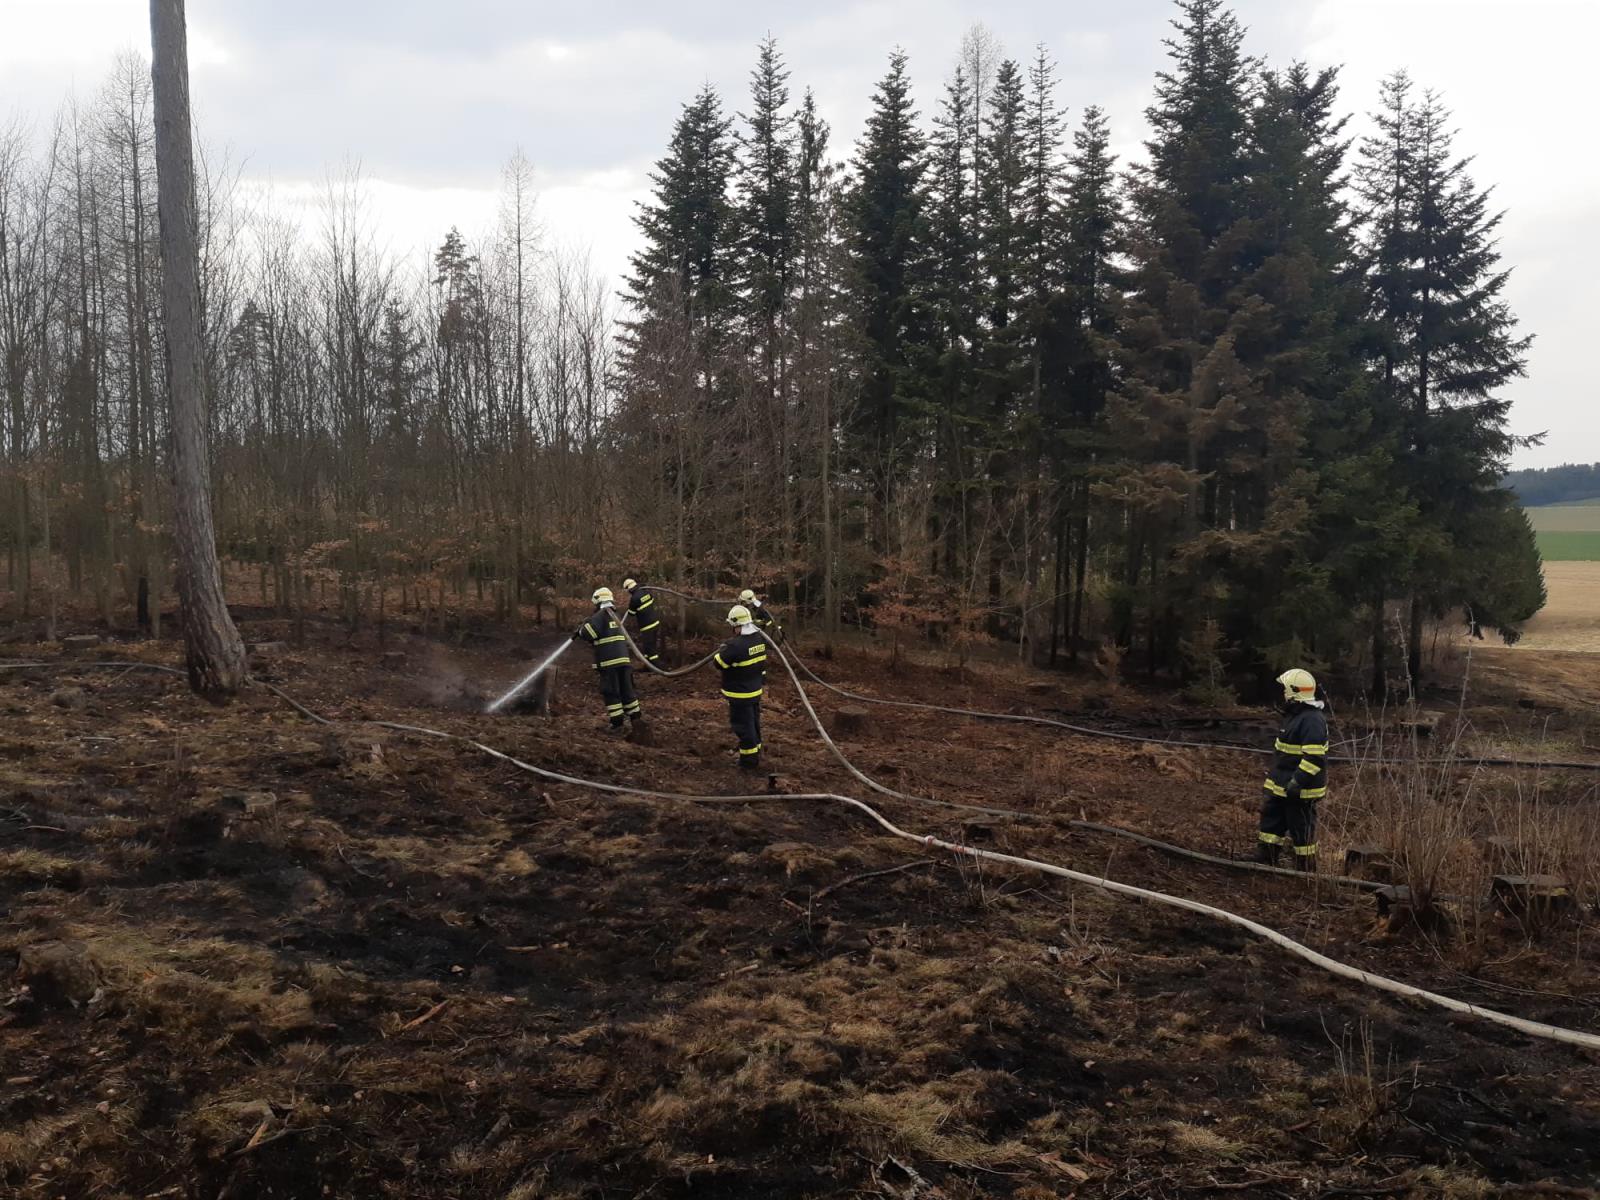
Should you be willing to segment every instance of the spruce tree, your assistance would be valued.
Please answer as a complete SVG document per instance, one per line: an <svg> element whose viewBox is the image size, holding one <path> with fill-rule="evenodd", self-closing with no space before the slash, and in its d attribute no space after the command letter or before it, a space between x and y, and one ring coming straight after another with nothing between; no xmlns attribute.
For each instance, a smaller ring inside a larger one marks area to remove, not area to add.
<svg viewBox="0 0 1600 1200"><path fill-rule="evenodd" d="M751 78L750 106L738 138L741 150L735 174L737 237L736 279L743 326L751 348L749 368L751 402L740 406L745 484L744 514L747 575L755 569L758 556L785 563L794 560L795 517L791 459L794 428L788 376L795 246L794 214L796 185L794 115L788 111L788 74L773 38L763 40ZM762 557L758 543L770 535L773 515L778 525L775 553ZM785 598L792 598L792 584L785 589Z"/></svg>
<svg viewBox="0 0 1600 1200"><path fill-rule="evenodd" d="M624 297L634 314L622 324L625 361L636 352L650 322L683 321L691 328L701 368L712 372L731 340L736 257L736 227L728 192L736 151L718 94L708 84L683 109L675 125L669 148L650 177L654 198L642 205L636 219L645 246L630 258L631 273L625 283Z"/></svg>
<svg viewBox="0 0 1600 1200"><path fill-rule="evenodd" d="M1511 451L1521 443L1507 428L1509 406L1500 389L1524 372L1529 339L1516 334L1516 320L1503 296L1509 272L1501 267L1495 235L1503 215L1489 208L1489 193L1474 183L1466 160L1455 156L1448 112L1433 92L1413 101L1410 81L1401 73L1385 82L1377 134L1364 143L1359 179L1366 220L1363 249L1369 310L1375 329L1382 398L1401 427L1404 452L1399 478L1418 510L1425 533L1399 586L1410 590L1406 637L1408 675L1414 688L1422 678L1423 617L1442 614L1459 597L1476 568L1470 548L1478 543L1481 525L1498 523L1508 500L1500 483Z"/></svg>
<svg viewBox="0 0 1600 1200"><path fill-rule="evenodd" d="M930 345L926 365L926 391L933 428L936 478L931 533L936 558L930 569L954 578L969 567L974 429L981 419L975 409L976 360L982 346L979 328L978 253L972 166L976 150L972 114L976 99L964 66L959 63L947 85L934 126L930 157L931 182L928 207Z"/></svg>
<svg viewBox="0 0 1600 1200"><path fill-rule="evenodd" d="M751 74L751 107L738 140L742 151L736 172L738 251L737 280L749 329L762 355L763 384L770 390L776 391L782 329L792 282L795 235L793 225L796 183L795 175L794 116L788 112L788 76L774 38L769 37L760 44L757 65Z"/></svg>
<svg viewBox="0 0 1600 1200"><path fill-rule="evenodd" d="M1237 231L1245 301L1230 323L1228 336L1241 371L1235 385L1239 418L1218 437L1219 465L1207 486L1215 497L1210 527L1229 531L1214 537L1229 575L1230 597L1223 614L1228 641L1251 648L1270 675L1297 663L1319 663L1339 653L1352 633L1349 597L1361 594L1361 580L1335 578L1324 559L1323 512L1337 509L1342 496L1321 486L1328 454L1367 399L1359 352L1361 297L1351 269L1354 251L1346 202L1344 119L1336 114L1338 73L1294 63L1286 71L1262 71L1249 129L1249 170L1244 221Z"/></svg>
<svg viewBox="0 0 1600 1200"><path fill-rule="evenodd" d="M1177 663L1180 644L1196 622L1209 620L1227 585L1204 561L1208 550L1198 535L1216 519L1216 490L1208 486L1220 462L1217 441L1239 421L1239 369L1227 327L1242 298L1237 293L1243 267L1238 254L1238 226L1244 219L1249 166L1247 137L1255 66L1243 51L1243 29L1220 0L1177 0L1176 36L1168 42L1173 67L1157 76L1156 102L1146 113L1154 134L1147 145L1150 161L1134 173L1131 186L1131 293L1122 336L1123 378L1110 412L1123 463L1113 490L1127 510L1124 584L1113 598L1123 640L1131 640L1135 619L1142 610L1148 668Z"/></svg>
<svg viewBox="0 0 1600 1200"><path fill-rule="evenodd" d="M645 245L631 258L623 298L629 309L619 324L620 372L625 399L615 427L657 472L664 506L670 505L677 580L682 585L703 533L692 517L702 506L726 498L731 488L725 463L713 454L723 446L711 433L737 402L737 379L734 272L736 261L735 226L728 191L735 149L717 93L708 86L683 108L675 124L669 148L650 177L654 194L635 217Z"/></svg>
<svg viewBox="0 0 1600 1200"><path fill-rule="evenodd" d="M1042 655L1045 641L1039 629L1045 612L1039 598L1041 569L1048 556L1056 562L1055 581L1049 602L1052 653L1061 628L1066 507L1058 488L1045 478L1046 460L1058 456L1063 424L1057 389L1046 386L1046 357L1051 345L1060 341L1062 327L1071 317L1064 293L1063 258L1066 244L1062 202L1066 184L1061 142L1064 122L1055 97L1055 66L1041 44L1028 71L1022 135L1023 150L1022 225L1018 258L1020 344L1025 353L1022 384L1024 391L1018 421L1026 493L1023 536L1024 632L1036 660Z"/></svg>
<svg viewBox="0 0 1600 1200"><path fill-rule="evenodd" d="M801 444L815 457L814 487L807 499L813 519L806 523L819 534L815 561L820 561L822 622L825 632L835 631L838 611L834 492L838 398L844 386L845 369L840 350L843 339L840 226L841 220L837 167L829 158L830 129L819 113L809 88L802 100L796 123L797 136L794 217L795 243L794 350L794 390ZM803 465L798 469L803 478L811 473Z"/></svg>
<svg viewBox="0 0 1600 1200"><path fill-rule="evenodd" d="M982 470L987 482L987 527L990 533L987 586L991 633L1000 633L999 615L1008 549L1016 551L1024 539L1017 502L1021 477L1022 402L1027 393L1029 359L1027 341L1028 328L1023 319L1026 286L1028 149L1025 138L1026 99L1022 73L1016 62L1006 58L997 68L980 141L985 169L979 180L979 242L984 342L979 364Z"/></svg>
<svg viewBox="0 0 1600 1200"><path fill-rule="evenodd" d="M1125 222L1110 143L1109 125L1101 108L1090 106L1074 132L1062 216L1064 229L1062 298L1068 315L1046 347L1051 377L1060 379L1058 472L1062 489L1070 494L1072 561L1071 607L1063 622L1071 659L1076 660L1087 590L1092 478L1096 465L1107 449L1105 414L1114 381L1113 364L1124 279L1119 266L1125 245Z"/></svg>
<svg viewBox="0 0 1600 1200"><path fill-rule="evenodd" d="M857 392L851 423L857 462L868 478L873 504L870 526L876 550L889 550L888 515L894 499L896 481L919 451L925 394L919 372L929 341L927 310L927 147L911 97L906 55L898 50L891 55L889 70L876 88L866 129L855 150L853 186L849 197L850 297L857 330Z"/></svg>

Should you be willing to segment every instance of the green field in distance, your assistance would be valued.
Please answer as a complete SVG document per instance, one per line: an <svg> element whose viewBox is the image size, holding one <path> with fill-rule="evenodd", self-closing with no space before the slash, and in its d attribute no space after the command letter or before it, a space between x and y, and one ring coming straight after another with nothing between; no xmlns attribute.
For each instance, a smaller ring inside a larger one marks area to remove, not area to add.
<svg viewBox="0 0 1600 1200"><path fill-rule="evenodd" d="M1562 504L1532 507L1526 511L1535 530L1541 556L1546 562L1569 561L1600 561L1600 502L1590 501L1579 504Z"/></svg>
<svg viewBox="0 0 1600 1200"><path fill-rule="evenodd" d="M1600 531L1539 531L1536 536L1541 558L1546 562L1569 561L1600 561Z"/></svg>
<svg viewBox="0 0 1600 1200"><path fill-rule="evenodd" d="M1549 532L1600 532L1600 502L1589 501L1581 504L1563 504L1533 507L1526 510L1535 530L1541 534Z"/></svg>

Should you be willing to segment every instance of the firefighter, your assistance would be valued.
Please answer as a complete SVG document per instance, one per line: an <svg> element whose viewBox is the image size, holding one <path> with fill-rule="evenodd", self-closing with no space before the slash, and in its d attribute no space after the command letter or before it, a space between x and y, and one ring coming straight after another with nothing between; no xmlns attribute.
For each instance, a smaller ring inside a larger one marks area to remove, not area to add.
<svg viewBox="0 0 1600 1200"><path fill-rule="evenodd" d="M728 702L730 726L738 740L739 768L746 771L759 771L762 747L760 699L763 695L768 644L754 622L752 612L743 604L730 607L726 620L737 632L715 653L714 660L721 671L721 690Z"/></svg>
<svg viewBox="0 0 1600 1200"><path fill-rule="evenodd" d="M771 613L762 603L752 589L744 589L739 596L739 602L750 610L752 622L760 629L778 640L782 640L782 628Z"/></svg>
<svg viewBox="0 0 1600 1200"><path fill-rule="evenodd" d="M629 617L635 618L638 647L648 662L659 666L660 615L655 595L650 588L631 578L624 581L624 589L630 593L629 606L624 615L624 621Z"/></svg>
<svg viewBox="0 0 1600 1200"><path fill-rule="evenodd" d="M1277 677L1283 691L1285 720L1274 743L1275 756L1265 781L1257 850L1258 861L1276 865L1282 846L1292 846L1297 870L1316 871L1316 807L1327 791L1328 724L1323 702L1316 698L1317 684L1311 673L1297 667Z"/></svg>
<svg viewBox="0 0 1600 1200"><path fill-rule="evenodd" d="M621 625L613 609L613 594L609 588L600 587L591 595L596 611L572 634L573 640L587 641L592 645L601 694L606 706L611 734L620 735L626 731L626 721L641 719L641 706L634 689L629 653Z"/></svg>

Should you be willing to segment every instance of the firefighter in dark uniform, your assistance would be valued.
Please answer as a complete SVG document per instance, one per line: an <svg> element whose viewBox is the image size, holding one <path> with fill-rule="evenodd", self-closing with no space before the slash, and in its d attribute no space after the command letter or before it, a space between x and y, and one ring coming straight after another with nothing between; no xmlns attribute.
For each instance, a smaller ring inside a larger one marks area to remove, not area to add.
<svg viewBox="0 0 1600 1200"><path fill-rule="evenodd" d="M782 628L767 608L765 608L752 589L744 589L739 595L739 602L750 610L752 622L761 630L778 640L782 639Z"/></svg>
<svg viewBox="0 0 1600 1200"><path fill-rule="evenodd" d="M761 699L764 689L768 643L753 621L751 611L742 604L733 606L728 613L727 622L736 629L736 634L717 651L713 659L721 672L721 691L728 702L730 726L738 740L739 766L741 770L759 771L762 746L761 721Z"/></svg>
<svg viewBox="0 0 1600 1200"><path fill-rule="evenodd" d="M1297 870L1316 871L1316 805L1327 793L1328 724L1323 702L1316 698L1317 685L1313 676L1303 669L1293 669L1276 679L1283 689L1285 720L1274 743L1275 756L1266 779L1259 827L1257 861L1276 865L1283 846L1292 846Z"/></svg>
<svg viewBox="0 0 1600 1200"><path fill-rule="evenodd" d="M591 596L597 610L572 635L574 641L586 641L592 645L601 694L606 706L611 732L619 735L625 732L627 720L641 718L641 706L634 689L629 652L621 625L613 610L613 594L609 588L600 587Z"/></svg>
<svg viewBox="0 0 1600 1200"><path fill-rule="evenodd" d="M659 666L660 621L660 611L656 597L650 588L630 578L624 581L624 587L630 594L629 606L624 615L624 620L631 617L635 618L638 647L648 662Z"/></svg>

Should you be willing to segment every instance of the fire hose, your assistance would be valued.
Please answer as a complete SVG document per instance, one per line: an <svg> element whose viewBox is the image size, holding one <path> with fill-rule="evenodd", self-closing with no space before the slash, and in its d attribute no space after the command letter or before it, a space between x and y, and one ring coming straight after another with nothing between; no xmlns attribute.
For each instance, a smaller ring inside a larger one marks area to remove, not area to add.
<svg viewBox="0 0 1600 1200"><path fill-rule="evenodd" d="M705 804L792 802L821 802L842 804L862 814L892 836L926 848L933 848L976 860L993 862L1061 878L1115 895L1194 913L1238 927L1334 975L1390 994L1423 1001L1441 1009L1485 1020L1531 1036L1593 1050L1600 1050L1600 1035L1529 1020L1446 996L1340 962L1254 920L1211 905L1033 859L977 848L906 830L863 801L849 796L830 792L717 796L677 793L590 780L540 768L470 737L393 722L368 720L358 724L462 744L547 781L613 794ZM321 725L334 725L271 684L261 684L307 718Z"/></svg>

